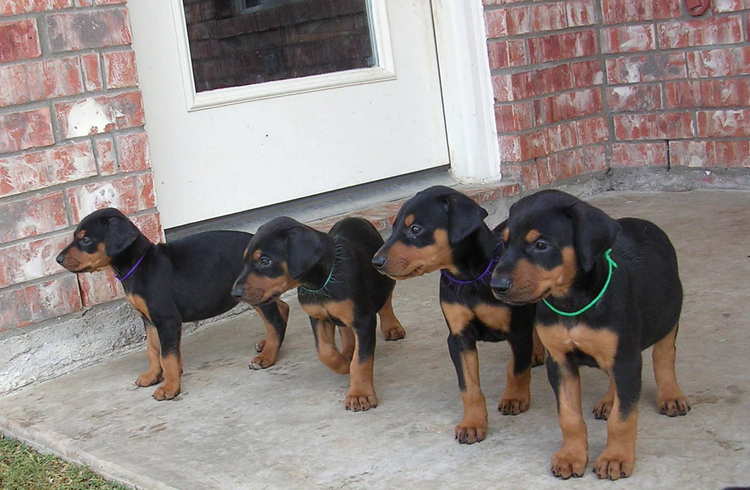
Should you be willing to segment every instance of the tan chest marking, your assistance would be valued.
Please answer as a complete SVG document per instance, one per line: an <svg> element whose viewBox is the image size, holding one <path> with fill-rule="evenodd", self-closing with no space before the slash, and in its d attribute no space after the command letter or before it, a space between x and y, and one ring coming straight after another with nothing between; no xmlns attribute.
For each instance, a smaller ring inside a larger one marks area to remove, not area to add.
<svg viewBox="0 0 750 490"><path fill-rule="evenodd" d="M474 317L474 312L466 306L456 303L441 303L441 307L448 326L452 334L456 335L460 335Z"/></svg>
<svg viewBox="0 0 750 490"><path fill-rule="evenodd" d="M331 318L335 318L350 327L353 325L354 315L354 302L351 300L346 300L342 301L331 301L320 304L306 304L302 305L305 312L311 317L320 320L328 320Z"/></svg>
<svg viewBox="0 0 750 490"><path fill-rule="evenodd" d="M510 331L511 311L508 307L485 304L479 304L474 307L474 311L479 320L491 329L499 330L506 333Z"/></svg>
<svg viewBox="0 0 750 490"><path fill-rule="evenodd" d="M139 295L135 294L128 294L127 299L134 308L142 315L147 319L151 321L150 313L148 307L144 298Z"/></svg>
<svg viewBox="0 0 750 490"><path fill-rule="evenodd" d="M592 357L602 369L609 370L613 366L618 344L618 337L614 332L604 329L594 329L584 324L578 324L572 328L568 328L561 324L549 326L537 326L536 329L540 339L551 355L558 363L564 362L566 354L574 350L578 350Z"/></svg>

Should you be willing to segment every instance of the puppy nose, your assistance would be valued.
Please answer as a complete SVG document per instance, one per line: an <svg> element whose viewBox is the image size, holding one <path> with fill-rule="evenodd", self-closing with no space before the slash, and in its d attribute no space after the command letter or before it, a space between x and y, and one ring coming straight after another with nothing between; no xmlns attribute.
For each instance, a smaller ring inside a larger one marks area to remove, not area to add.
<svg viewBox="0 0 750 490"><path fill-rule="evenodd" d="M387 258L383 255L375 255L372 259L372 264L375 268L380 269L384 266L387 260Z"/></svg>
<svg viewBox="0 0 750 490"><path fill-rule="evenodd" d="M493 277L490 284L491 288L495 291L499 293L506 293L512 286L512 281L510 277L504 276L500 276L498 277Z"/></svg>
<svg viewBox="0 0 750 490"><path fill-rule="evenodd" d="M63 264L65 256L64 258L64 256L61 252L60 254L58 254L56 258L56 262L61 265Z"/></svg>

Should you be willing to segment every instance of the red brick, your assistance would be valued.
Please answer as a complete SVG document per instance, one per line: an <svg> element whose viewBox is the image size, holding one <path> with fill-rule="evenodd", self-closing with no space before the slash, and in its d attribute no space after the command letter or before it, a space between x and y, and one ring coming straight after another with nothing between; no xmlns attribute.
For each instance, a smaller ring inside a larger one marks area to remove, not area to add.
<svg viewBox="0 0 750 490"><path fill-rule="evenodd" d="M8 16L34 12L39 12L48 10L68 8L73 6L72 0L3 0L0 4L0 15L4 16Z"/></svg>
<svg viewBox="0 0 750 490"><path fill-rule="evenodd" d="M564 2L557 2L516 7L511 7L504 10L506 14L505 24L505 29L508 35L514 35L551 30L563 29L567 27L566 11Z"/></svg>
<svg viewBox="0 0 750 490"><path fill-rule="evenodd" d="M634 167L651 166L667 166L667 146L665 142L656 142L642 143L638 143L616 143L612 145L612 166L630 166Z"/></svg>
<svg viewBox="0 0 750 490"><path fill-rule="evenodd" d="M750 102L750 79L746 78L741 79L682 81L669 82L665 84L665 90L667 101L669 107L728 107L746 105Z"/></svg>
<svg viewBox="0 0 750 490"><path fill-rule="evenodd" d="M597 53L597 47L596 38L593 30L587 30L577 32L558 34L534 38L528 40L528 48L531 64L537 64L571 58L591 56Z"/></svg>
<svg viewBox="0 0 750 490"><path fill-rule="evenodd" d="M576 130L578 142L579 145L586 145L603 142L609 140L609 128L606 118L602 117L594 117L581 120L575 121Z"/></svg>
<svg viewBox="0 0 750 490"><path fill-rule="evenodd" d="M556 180L563 180L571 178L584 173L598 171L607 168L606 156L606 152L603 145L590 145L556 153L549 156L548 161L549 169Z"/></svg>
<svg viewBox="0 0 750 490"><path fill-rule="evenodd" d="M54 231L64 228L68 225L64 204L63 193L55 192L30 197L20 200L0 202L0 242L7 242Z"/></svg>
<svg viewBox="0 0 750 490"><path fill-rule="evenodd" d="M127 51L121 51L106 53L103 56L107 85L108 89L117 88L131 87L138 85L138 79L135 60L135 53L131 50Z"/></svg>
<svg viewBox="0 0 750 490"><path fill-rule="evenodd" d="M657 30L660 49L689 47L696 46L742 42L742 29L740 17L736 16L730 17L711 17L688 21L678 21L659 24Z"/></svg>
<svg viewBox="0 0 750 490"><path fill-rule="evenodd" d="M488 38L492 38L505 36L508 34L506 22L506 11L501 9L499 10L493 10L485 12L485 23L487 35Z"/></svg>
<svg viewBox="0 0 750 490"><path fill-rule="evenodd" d="M143 174L139 175L131 175L116 179L96 182L67 189L67 197L70 203L71 219L76 223L95 210L107 207L116 207L126 214L132 214L139 211L155 207L155 201L153 189L153 182L151 174Z"/></svg>
<svg viewBox="0 0 750 490"><path fill-rule="evenodd" d="M110 175L116 173L117 169L117 162L113 140L109 137L95 138L96 155L98 166L99 175Z"/></svg>
<svg viewBox="0 0 750 490"><path fill-rule="evenodd" d="M33 19L23 19L11 22L0 23L0 62L6 62L37 57L41 55L41 51L36 24Z"/></svg>
<svg viewBox="0 0 750 490"><path fill-rule="evenodd" d="M556 95L535 100L534 105L537 125L542 125L579 117L602 111L602 103L600 89L585 89Z"/></svg>
<svg viewBox="0 0 750 490"><path fill-rule="evenodd" d="M55 260L60 251L70 242L70 237L67 234L21 243L0 249L0 288L40 278L64 271Z"/></svg>
<svg viewBox="0 0 750 490"><path fill-rule="evenodd" d="M549 152L557 152L563 150L572 148L579 145L576 131L577 129L575 121L571 122L562 123L551 126L546 129Z"/></svg>
<svg viewBox="0 0 750 490"><path fill-rule="evenodd" d="M498 41L496 42L488 42L488 53L490 69L499 69L509 67L508 46L507 41Z"/></svg>
<svg viewBox="0 0 750 490"><path fill-rule="evenodd" d="M54 139L52 131L50 112L48 108L44 107L35 110L5 114L0 114L0 153L8 153L30 148L50 145L54 143Z"/></svg>
<svg viewBox="0 0 750 490"><path fill-rule="evenodd" d="M0 196L7 196L69 182L97 174L96 165L91 146L89 140L60 146L44 150L0 159Z"/></svg>
<svg viewBox="0 0 750 490"><path fill-rule="evenodd" d="M613 116L616 137L621 140L644 139L657 139L688 138L693 136L690 113L660 113L658 114L622 114Z"/></svg>
<svg viewBox="0 0 750 490"><path fill-rule="evenodd" d="M573 27L591 25L596 23L595 11L594 6L595 2L588 0L568 0L564 2L566 6L566 11L567 23L569 27Z"/></svg>
<svg viewBox="0 0 750 490"><path fill-rule="evenodd" d="M510 87L512 91L512 100L517 100L570 89L574 86L571 74L570 65L564 64L554 67L517 73L510 75L511 80Z"/></svg>
<svg viewBox="0 0 750 490"><path fill-rule="evenodd" d="M87 91L94 91L101 90L103 86L102 81L101 71L99 57L97 53L86 54L81 56L81 60L83 68L85 85Z"/></svg>
<svg viewBox="0 0 750 490"><path fill-rule="evenodd" d="M78 282L80 289L82 302L84 307L88 307L125 297L124 296L124 291L118 280L115 278L114 273L110 268L98 272L81 274L77 275Z"/></svg>
<svg viewBox="0 0 750 490"><path fill-rule="evenodd" d="M607 103L610 111L647 111L662 109L661 92L660 85L625 85L623 86L609 87L607 90Z"/></svg>
<svg viewBox="0 0 750 490"><path fill-rule="evenodd" d="M501 161L517 162L522 161L521 156L521 149L520 151L522 135L500 135L498 138L498 142L500 153L500 157Z"/></svg>
<svg viewBox="0 0 750 490"><path fill-rule="evenodd" d="M750 45L745 47L712 49L714 50L692 51L687 53L687 61L689 74L690 78L699 78L729 76L746 74L750 74Z"/></svg>
<svg viewBox="0 0 750 490"><path fill-rule="evenodd" d="M750 109L744 109L742 110L729 110L699 111L697 114L698 136L705 137L735 137L750 136Z"/></svg>
<svg viewBox="0 0 750 490"><path fill-rule="evenodd" d="M79 62L76 57L70 57L0 66L0 107L21 104L46 99L77 94L83 91Z"/></svg>
<svg viewBox="0 0 750 490"><path fill-rule="evenodd" d="M505 41L488 42L488 51L490 62L490 68L493 69L505 68L509 66L521 66L529 63L525 40L503 40Z"/></svg>
<svg viewBox="0 0 750 490"><path fill-rule="evenodd" d="M50 49L55 52L126 45L131 43L131 36L126 8L78 12L70 12L48 15L46 19L49 37Z"/></svg>
<svg viewBox="0 0 750 490"><path fill-rule="evenodd" d="M601 30L602 42L602 52L607 53L611 53L630 52L652 50L656 48L655 42L654 25L629 25L606 28Z"/></svg>
<svg viewBox="0 0 750 490"><path fill-rule="evenodd" d="M529 102L495 106L496 127L499 132L509 132L520 131L532 128L534 125L534 111L533 104Z"/></svg>
<svg viewBox="0 0 750 490"><path fill-rule="evenodd" d="M492 83L495 102L509 101L514 100L513 91L513 81L511 75L507 74L497 75L492 77Z"/></svg>
<svg viewBox="0 0 750 490"><path fill-rule="evenodd" d="M130 92L112 96L102 96L84 99L74 102L67 102L55 104L59 127L66 138L84 136L116 130L140 126L144 125L144 114L140 92Z"/></svg>
<svg viewBox="0 0 750 490"><path fill-rule="evenodd" d="M146 132L136 133L116 136L118 155L119 167L121 171L127 172L139 170L144 170L150 168L150 157L148 139Z"/></svg>
<svg viewBox="0 0 750 490"><path fill-rule="evenodd" d="M601 0L603 20L605 24L614 24L630 22L635 22L679 17L681 15L680 6L680 0L642 0L637 2L630 0Z"/></svg>
<svg viewBox="0 0 750 490"><path fill-rule="evenodd" d="M714 0L714 11L718 13L731 12L741 10L750 9L750 0Z"/></svg>
<svg viewBox="0 0 750 490"><path fill-rule="evenodd" d="M520 155L522 161L545 156L549 154L549 149L546 130L538 130L522 135L520 142Z"/></svg>
<svg viewBox="0 0 750 490"><path fill-rule="evenodd" d="M570 64L570 68L573 79L573 88L583 88L595 85L602 85L604 78L604 74L601 63L597 60L572 63Z"/></svg>
<svg viewBox="0 0 750 490"><path fill-rule="evenodd" d="M75 275L69 274L52 280L14 290L0 290L0 328L22 327L57 316L71 313L81 309L81 299Z"/></svg>
<svg viewBox="0 0 750 490"><path fill-rule="evenodd" d="M655 54L635 56L627 56L610 58L606 59L607 79L610 84L617 84L645 82L683 78L687 77L685 53L671 53L669 54Z"/></svg>
<svg viewBox="0 0 750 490"><path fill-rule="evenodd" d="M741 141L670 141L670 148L671 164L677 166L702 167L750 167L750 141L745 140Z"/></svg>

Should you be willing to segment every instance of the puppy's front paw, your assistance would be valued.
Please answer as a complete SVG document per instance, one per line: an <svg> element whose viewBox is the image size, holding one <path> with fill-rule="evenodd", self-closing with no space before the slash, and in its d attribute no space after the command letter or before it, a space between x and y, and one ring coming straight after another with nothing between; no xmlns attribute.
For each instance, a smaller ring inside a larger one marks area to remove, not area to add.
<svg viewBox="0 0 750 490"><path fill-rule="evenodd" d="M362 411L366 411L372 408L376 408L379 403L375 394L370 394L348 393L345 400L345 406L346 410L356 411L354 412Z"/></svg>
<svg viewBox="0 0 750 490"><path fill-rule="evenodd" d="M592 410L595 418L601 420L607 420L612 409L613 405L613 400L600 400L595 406Z"/></svg>
<svg viewBox="0 0 750 490"><path fill-rule="evenodd" d="M588 460L586 450L578 449L572 449L564 447L553 455L551 462L551 471L554 476L563 479L568 479L571 477L583 477Z"/></svg>
<svg viewBox="0 0 750 490"><path fill-rule="evenodd" d="M504 415L517 415L528 410L530 405L530 396L517 396L506 398L505 396L499 401L498 410Z"/></svg>
<svg viewBox="0 0 750 490"><path fill-rule="evenodd" d="M673 398L659 401L659 412L664 415L671 417L687 415L686 414L692 409L686 397L684 395Z"/></svg>
<svg viewBox="0 0 750 490"><path fill-rule="evenodd" d="M158 401L169 400L174 399L180 392L180 385L175 386L166 384L163 384L156 389L153 394L152 397Z"/></svg>
<svg viewBox="0 0 750 490"><path fill-rule="evenodd" d="M248 366L250 370L257 370L264 369L270 367L274 365L276 361L275 356L269 356L271 355L261 353L260 355L256 356L249 362Z"/></svg>
<svg viewBox="0 0 750 490"><path fill-rule="evenodd" d="M479 423L463 421L455 427L454 432L455 439L461 444L472 444L480 442L486 438L487 430L487 423Z"/></svg>
<svg viewBox="0 0 750 490"><path fill-rule="evenodd" d="M395 324L388 329L383 331L383 335L386 341L392 341L399 340L405 338L406 333L404 328L399 324Z"/></svg>
<svg viewBox="0 0 750 490"><path fill-rule="evenodd" d="M633 473L635 459L634 455L629 455L616 451L605 449L603 453L596 460L593 470L599 479L605 479L616 480L628 477Z"/></svg>
<svg viewBox="0 0 750 490"><path fill-rule="evenodd" d="M157 384L162 381L162 377L160 372L149 372L151 371L140 374L135 382L135 385L141 387L146 387L151 386Z"/></svg>

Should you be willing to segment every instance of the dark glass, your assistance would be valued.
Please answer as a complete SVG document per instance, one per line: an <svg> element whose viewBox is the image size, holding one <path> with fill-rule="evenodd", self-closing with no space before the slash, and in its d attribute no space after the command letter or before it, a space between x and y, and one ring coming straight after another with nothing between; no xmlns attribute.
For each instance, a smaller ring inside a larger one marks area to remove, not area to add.
<svg viewBox="0 0 750 490"><path fill-rule="evenodd" d="M367 12L366 0L183 0L196 92L202 91L367 67L375 65Z"/></svg>

